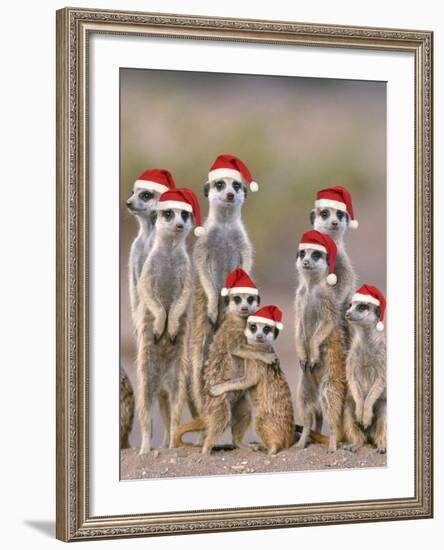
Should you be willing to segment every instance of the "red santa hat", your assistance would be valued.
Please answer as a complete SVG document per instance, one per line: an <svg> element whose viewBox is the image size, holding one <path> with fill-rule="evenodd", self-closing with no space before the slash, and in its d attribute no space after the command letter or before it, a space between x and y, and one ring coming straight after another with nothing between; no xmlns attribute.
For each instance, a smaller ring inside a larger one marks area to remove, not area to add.
<svg viewBox="0 0 444 550"><path fill-rule="evenodd" d="M334 286L337 282L337 277L334 272L334 268L337 251L337 245L331 237L316 230L311 230L304 233L300 239L299 250L311 249L320 251L328 254L329 268L330 273L327 277L327 282L330 286Z"/></svg>
<svg viewBox="0 0 444 550"><path fill-rule="evenodd" d="M376 287L371 285L364 284L356 291L352 298L352 301L371 303L377 306L379 306L381 311L379 320L376 326L376 330L380 332L384 331L384 326L383 322L386 308L386 300L384 296L380 290Z"/></svg>
<svg viewBox="0 0 444 550"><path fill-rule="evenodd" d="M205 231L201 223L201 219L200 206L196 194L191 189L185 188L176 188L162 193L157 206L157 210L180 209L192 213L194 216L196 226L194 230L195 235L198 236L202 235Z"/></svg>
<svg viewBox="0 0 444 550"><path fill-rule="evenodd" d="M175 184L171 173L165 169L153 169L144 171L134 183L134 189L144 189L156 191L160 193L164 193L170 189L175 189Z"/></svg>
<svg viewBox="0 0 444 550"><path fill-rule="evenodd" d="M252 295L258 295L258 290L254 283L247 273L241 268L238 268L234 270L227 276L225 286L221 291L221 296L226 296L233 293L244 293Z"/></svg>
<svg viewBox="0 0 444 550"><path fill-rule="evenodd" d="M319 191L316 196L315 207L320 208L328 207L338 209L347 212L350 218L350 228L357 229L359 225L358 220L355 220L351 196L348 190L340 186L333 186Z"/></svg>
<svg viewBox="0 0 444 550"><path fill-rule="evenodd" d="M254 192L258 191L259 186L253 179L249 170L242 160L232 155L226 154L218 156L212 166L208 175L208 181L213 181L217 179L227 177L234 178L241 181L246 185L249 185L250 190Z"/></svg>
<svg viewBox="0 0 444 550"><path fill-rule="evenodd" d="M281 331L284 327L281 321L282 321L282 312L277 306L273 305L268 305L270 306L265 306L256 311L254 315L250 315L247 319L247 323L265 323L272 326L274 326Z"/></svg>

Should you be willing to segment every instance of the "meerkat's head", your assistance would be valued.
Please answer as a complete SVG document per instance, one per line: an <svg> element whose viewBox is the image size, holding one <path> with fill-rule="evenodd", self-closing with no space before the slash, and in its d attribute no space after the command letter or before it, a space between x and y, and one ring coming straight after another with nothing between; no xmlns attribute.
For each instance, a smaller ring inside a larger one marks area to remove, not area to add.
<svg viewBox="0 0 444 550"><path fill-rule="evenodd" d="M210 205L214 205L218 209L223 209L232 210L241 208L247 196L247 188L245 184L235 178L227 177L223 177L206 183L204 187L204 195L208 198Z"/></svg>
<svg viewBox="0 0 444 550"><path fill-rule="evenodd" d="M161 193L158 191L135 187L134 190L126 202L126 205L130 213L137 217L146 218L153 218L152 214L155 210L157 204Z"/></svg>
<svg viewBox="0 0 444 550"><path fill-rule="evenodd" d="M133 192L127 200L126 205L130 213L142 219L151 219L154 223L155 219L154 212L158 203L160 196L167 191L175 188L175 184L171 173L165 169L151 169L143 172L135 182L133 188Z"/></svg>
<svg viewBox="0 0 444 550"><path fill-rule="evenodd" d="M320 190L316 195L315 205L310 215L310 220L314 229L328 235L337 242L341 241L348 227L356 229L359 225L354 216L351 194L346 188L339 186L333 186L328 188Z"/></svg>
<svg viewBox="0 0 444 550"><path fill-rule="evenodd" d="M169 208L160 210L157 212L155 224L156 230L162 235L174 238L186 239L189 233L194 226L194 222L192 213L186 210L178 208Z"/></svg>
<svg viewBox="0 0 444 550"><path fill-rule="evenodd" d="M321 279L327 276L329 268L328 254L322 251L315 249L306 248L298 251L296 259L296 267L301 276L308 278L316 278Z"/></svg>
<svg viewBox="0 0 444 550"><path fill-rule="evenodd" d="M236 292L230 292L230 294L225 297L225 301L227 308L227 312L236 315L240 317L245 318L254 313L258 308L260 304L260 296L257 294L240 293Z"/></svg>
<svg viewBox="0 0 444 550"><path fill-rule="evenodd" d="M345 211L330 207L325 207L321 208L314 208L310 214L310 221L314 229L320 232L328 235L337 242L341 241L347 229L349 222L349 216Z"/></svg>
<svg viewBox="0 0 444 550"><path fill-rule="evenodd" d="M337 280L334 269L337 252L337 247L334 240L331 237L316 230L311 230L303 234L300 241L296 258L296 268L301 277L316 283L325 278L327 283L332 286L336 284Z"/></svg>
<svg viewBox="0 0 444 550"><path fill-rule="evenodd" d="M259 344L257 343L272 345L277 338L280 332L283 328L282 319L282 313L280 309L273 305L265 306L256 311L254 315L250 315L247 320L247 324L244 333L249 344Z"/></svg>
<svg viewBox="0 0 444 550"><path fill-rule="evenodd" d="M352 325L358 325L381 332L385 329L383 323L386 306L386 301L384 296L380 290L375 286L364 284L353 295L352 300L347 309L345 315L346 320Z"/></svg>

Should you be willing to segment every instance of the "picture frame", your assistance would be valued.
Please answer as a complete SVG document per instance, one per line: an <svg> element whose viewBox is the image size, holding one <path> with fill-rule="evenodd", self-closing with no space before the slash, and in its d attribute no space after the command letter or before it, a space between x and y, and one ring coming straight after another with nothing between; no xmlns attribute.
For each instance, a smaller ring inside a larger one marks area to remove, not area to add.
<svg viewBox="0 0 444 550"><path fill-rule="evenodd" d="M57 450L56 493L56 537L64 541L292 527L360 522L429 518L433 516L433 362L432 355L433 239L432 200L433 166L432 143L433 135L433 32L427 31L390 29L207 17L69 8L57 11L57 354L56 437ZM413 419L414 455L413 496L341 501L311 502L281 505L196 509L173 511L159 508L156 512L101 515L91 513L91 496L90 415L93 408L90 401L90 307L91 251L89 226L95 207L89 200L91 161L89 154L90 139L89 94L94 83L88 80L89 44L94 35L218 42L224 44L252 44L315 48L321 53L328 48L372 52L399 52L411 54L414 61L414 134L412 138L414 145L414 210L411 214L414 233L414 296L410 297L414 307L414 409L411 413Z"/></svg>

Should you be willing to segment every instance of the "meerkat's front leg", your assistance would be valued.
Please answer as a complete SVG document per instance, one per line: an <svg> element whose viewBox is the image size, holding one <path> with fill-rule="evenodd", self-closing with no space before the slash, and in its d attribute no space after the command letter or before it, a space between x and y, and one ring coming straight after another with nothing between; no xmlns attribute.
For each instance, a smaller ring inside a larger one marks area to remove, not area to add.
<svg viewBox="0 0 444 550"><path fill-rule="evenodd" d="M257 351L254 346L244 345L233 351L232 354L234 356L246 360L254 360L261 361L268 365L279 364L279 359L277 355L274 351L269 352L265 351Z"/></svg>
<svg viewBox="0 0 444 550"><path fill-rule="evenodd" d="M152 357L152 352L149 348L148 338L146 333L147 327L144 327L138 335L137 372L137 382L136 405L140 424L141 436L141 444L139 453L140 455L148 453L151 449L151 414L152 404L155 393L155 388L150 377L150 372L154 367Z"/></svg>
<svg viewBox="0 0 444 550"><path fill-rule="evenodd" d="M361 425L363 424L364 398L362 391L355 377L350 374L347 378L347 385L353 399L355 408L354 412L354 416L358 424Z"/></svg>
<svg viewBox="0 0 444 550"><path fill-rule="evenodd" d="M259 380L259 376L254 368L249 370L246 366L246 371L244 376L236 379L229 380L229 381L214 385L210 389L210 393L213 397L221 395L227 392L241 390L246 390L253 386L257 384Z"/></svg>
<svg viewBox="0 0 444 550"><path fill-rule="evenodd" d="M206 260L203 264L199 263L196 266L196 270L201 284L207 299L207 315L211 325L214 327L217 325L218 316L218 312L219 296L218 291L215 287L213 282L210 277Z"/></svg>
<svg viewBox="0 0 444 550"><path fill-rule="evenodd" d="M252 247L251 243L246 236L242 243L241 250L241 265L242 269L248 273L251 271L253 263L253 254Z"/></svg>
<svg viewBox="0 0 444 550"><path fill-rule="evenodd" d="M192 291L192 280L190 272L187 272L183 280L183 285L181 293L175 301L169 312L168 319L167 330L171 343L175 344L180 325L180 322L188 307Z"/></svg>
<svg viewBox="0 0 444 550"><path fill-rule="evenodd" d="M320 347L322 344L330 334L334 327L334 326L331 322L327 322L323 321L325 322L320 322L309 343L309 353L308 366L311 371L319 364L320 358Z"/></svg>
<svg viewBox="0 0 444 550"><path fill-rule="evenodd" d="M306 371L308 364L307 356L305 348L305 344L302 332L302 327L298 324L297 324L295 336L296 352L297 357L299 362L299 365L304 372Z"/></svg>
<svg viewBox="0 0 444 550"><path fill-rule="evenodd" d="M378 398L380 397L385 387L385 382L384 378L379 378L374 383L365 399L363 407L362 422L364 429L368 428L371 425L373 417L373 407Z"/></svg>

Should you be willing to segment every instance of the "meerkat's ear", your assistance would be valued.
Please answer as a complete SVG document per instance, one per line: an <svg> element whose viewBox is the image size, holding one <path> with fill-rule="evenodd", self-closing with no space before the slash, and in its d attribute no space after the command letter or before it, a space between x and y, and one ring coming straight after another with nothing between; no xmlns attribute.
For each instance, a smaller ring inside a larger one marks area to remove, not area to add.
<svg viewBox="0 0 444 550"><path fill-rule="evenodd" d="M257 296L256 294L257 304L259 308L261 300L259 293Z"/></svg>
<svg viewBox="0 0 444 550"><path fill-rule="evenodd" d="M350 222L350 218L348 213L346 211L345 214L347 225L348 226Z"/></svg>
<svg viewBox="0 0 444 550"><path fill-rule="evenodd" d="M274 329L274 339L276 340L278 336L280 331L279 330L276 326Z"/></svg>
<svg viewBox="0 0 444 550"><path fill-rule="evenodd" d="M314 209L312 209L310 213L310 223L313 227L315 219L316 215L316 210Z"/></svg>
<svg viewBox="0 0 444 550"><path fill-rule="evenodd" d="M244 184L242 184L244 193L244 197L247 198L248 191L248 187Z"/></svg>
<svg viewBox="0 0 444 550"><path fill-rule="evenodd" d="M381 310L380 306L375 306L375 315L376 315L378 319L380 319L381 311Z"/></svg>
<svg viewBox="0 0 444 550"><path fill-rule="evenodd" d="M153 210L150 214L150 219L152 224L154 225L156 223L158 216L158 215L157 211Z"/></svg>
<svg viewBox="0 0 444 550"><path fill-rule="evenodd" d="M230 299L228 295L224 297L224 302L226 306L228 306L230 301Z"/></svg>
<svg viewBox="0 0 444 550"><path fill-rule="evenodd" d="M204 186L204 196L207 198L209 195L210 187L210 183L208 182L206 182Z"/></svg>

